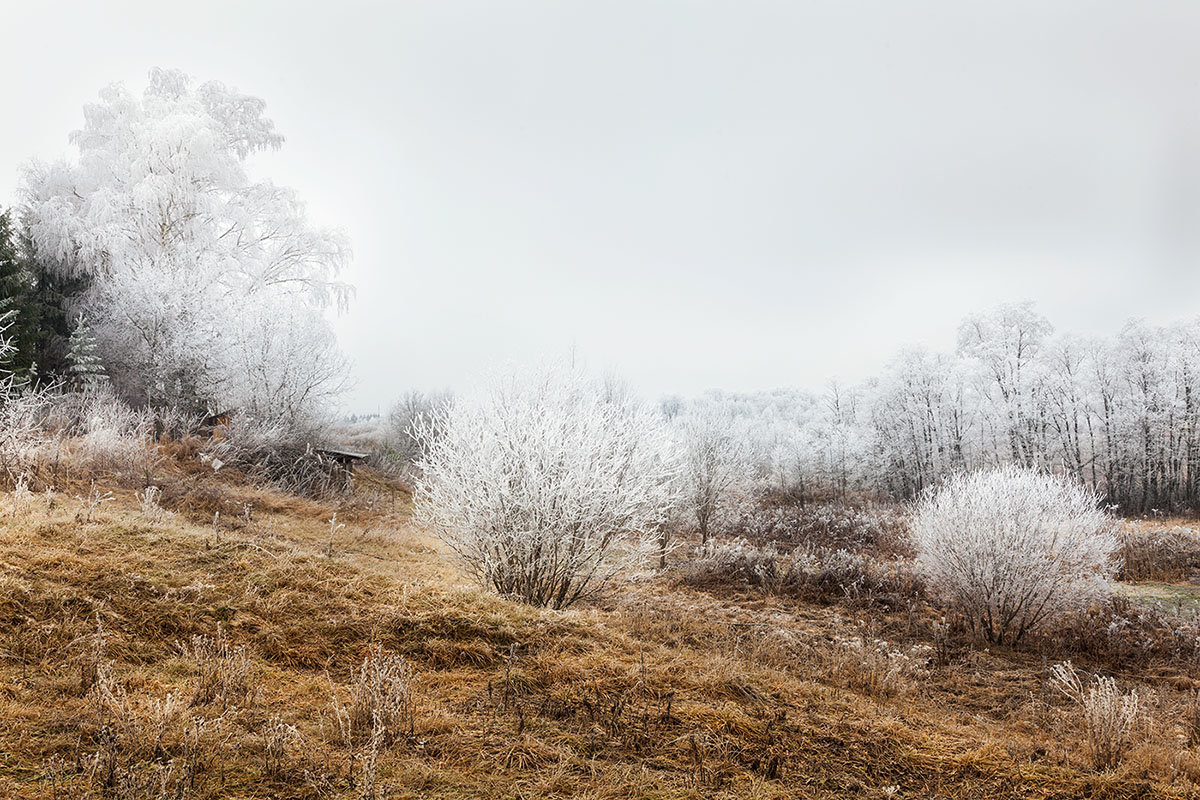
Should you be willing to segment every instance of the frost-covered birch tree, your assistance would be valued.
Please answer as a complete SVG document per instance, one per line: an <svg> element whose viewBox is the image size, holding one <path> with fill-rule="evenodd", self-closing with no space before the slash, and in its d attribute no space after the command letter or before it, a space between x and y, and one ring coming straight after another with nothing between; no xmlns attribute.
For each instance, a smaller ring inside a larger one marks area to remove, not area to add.
<svg viewBox="0 0 1200 800"><path fill-rule="evenodd" d="M1041 409L1045 364L1041 357L1046 341L1054 330L1049 321L1034 310L1032 303L1002 305L989 313L970 316L961 325L959 331L959 355L977 364L981 392L991 405L988 419L994 441L991 449L998 454L1005 445L1008 451L1004 459L1028 466L1046 464Z"/></svg>
<svg viewBox="0 0 1200 800"><path fill-rule="evenodd" d="M53 278L78 280L84 288L70 300L72 313L85 313L93 326L99 355L118 392L130 401L187 406L259 404L278 414L292 414L334 387L344 376L322 310L347 302L350 289L337 278L349 255L345 241L338 233L309 225L301 202L291 190L248 177L245 163L256 152L278 148L284 140L265 113L265 102L214 81L199 83L179 71L155 69L140 96L117 84L102 90L99 101L85 106L83 127L70 135L78 156L51 163L32 163L23 174L24 216L42 268ZM318 360L317 370L278 362L284 355ZM305 354L280 349L286 333L305 343ZM271 332L238 323L248 319L272 321Z"/></svg>

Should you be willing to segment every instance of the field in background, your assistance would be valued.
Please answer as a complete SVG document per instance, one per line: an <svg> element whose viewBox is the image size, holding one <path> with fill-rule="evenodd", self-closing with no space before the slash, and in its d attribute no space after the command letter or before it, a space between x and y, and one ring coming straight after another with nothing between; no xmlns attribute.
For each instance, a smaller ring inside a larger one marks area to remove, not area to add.
<svg viewBox="0 0 1200 800"><path fill-rule="evenodd" d="M713 797L1187 797L1200 781L1200 681L1185 642L1124 649L1125 635L1080 627L1012 649L982 649L915 596L826 591L807 582L801 593L697 568L685 545L664 574L648 575L600 602L562 612L539 610L492 596L464 583L435 542L411 528L404 488L364 470L352 495L331 502L304 499L253 484L235 472L199 468L183 450L155 467L156 496L76 476L51 491L40 485L0 496L0 796L19 798L299 797L652 798ZM1094 770L1083 741L1078 710L1048 686L1050 664L1066 659L1146 692L1132 747L1116 771ZM364 658L376 665L399 653L410 666L389 702L412 719L382 735L352 719L362 697ZM1135 601L1120 607L1134 638L1162 632L1137 617L1158 598L1195 597L1186 584L1158 582L1128 588Z"/></svg>

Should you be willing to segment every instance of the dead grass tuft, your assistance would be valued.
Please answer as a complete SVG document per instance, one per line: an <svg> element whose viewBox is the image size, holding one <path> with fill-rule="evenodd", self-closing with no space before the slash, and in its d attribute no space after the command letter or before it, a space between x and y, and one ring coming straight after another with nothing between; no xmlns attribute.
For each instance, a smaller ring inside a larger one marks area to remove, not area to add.
<svg viewBox="0 0 1200 800"><path fill-rule="evenodd" d="M411 737L415 731L414 676L412 668L401 655L385 652L380 646L373 646L359 668L356 682L353 687L349 707L345 714L349 727L351 740L365 740L381 736L385 745L404 737Z"/></svg>
<svg viewBox="0 0 1200 800"><path fill-rule="evenodd" d="M222 626L218 624L215 636L194 635L189 643L179 645L182 655L194 663L197 670L197 685L191 701L193 705L204 705L218 701L223 707L248 705L253 701L256 690L256 676L246 645L233 645L228 639Z"/></svg>

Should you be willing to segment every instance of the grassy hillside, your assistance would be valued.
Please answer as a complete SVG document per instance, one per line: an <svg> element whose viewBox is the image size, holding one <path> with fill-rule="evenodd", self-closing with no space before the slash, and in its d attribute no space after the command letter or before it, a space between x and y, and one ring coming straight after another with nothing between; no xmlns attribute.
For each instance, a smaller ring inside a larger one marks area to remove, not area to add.
<svg viewBox="0 0 1200 800"><path fill-rule="evenodd" d="M1097 772L1089 763L1076 710L1046 688L1048 662L1069 656L1050 642L1016 651L983 651L945 634L927 605L888 609L865 603L812 604L761 594L747 587L684 583L677 573L647 577L596 604L561 612L541 611L485 594L462 582L436 543L410 527L405 491L367 473L353 496L331 504L311 501L250 485L234 472L211 473L173 465L157 478L165 511L131 491L82 482L55 491L4 494L0 554L0 797L263 798L1105 797L1186 797L1200 778L1200 757L1183 708L1197 685L1193 663L1144 661L1119 676L1154 689L1134 747L1117 771ZM374 664L404 672L389 656L401 654L412 673L393 682L392 712L401 723L378 735L357 711L362 663L374 653ZM1075 653L1075 663L1100 669L1111 665Z"/></svg>

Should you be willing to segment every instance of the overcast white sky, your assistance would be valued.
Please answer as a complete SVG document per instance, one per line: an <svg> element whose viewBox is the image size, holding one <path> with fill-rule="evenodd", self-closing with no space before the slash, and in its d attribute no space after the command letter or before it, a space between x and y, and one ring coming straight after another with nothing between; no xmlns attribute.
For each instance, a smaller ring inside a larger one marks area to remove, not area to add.
<svg viewBox="0 0 1200 800"><path fill-rule="evenodd" d="M82 106L112 80L140 87L151 66L177 67L260 96L288 141L281 152L257 159L254 171L298 189L316 221L344 228L354 242L357 301L335 325L357 372L347 410L383 410L407 388L462 388L491 365L577 349L594 368L622 373L649 395L796 385L818 388L833 376L853 381L875 372L904 343L950 348L959 318L1005 300L1033 299L1061 330L1108 334L1132 315L1163 323L1200 314L1200 2L831 1L617 2L209 2L5 2L0 123L0 203L9 203L21 162L68 153L67 133L82 124Z"/></svg>

